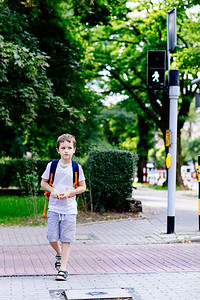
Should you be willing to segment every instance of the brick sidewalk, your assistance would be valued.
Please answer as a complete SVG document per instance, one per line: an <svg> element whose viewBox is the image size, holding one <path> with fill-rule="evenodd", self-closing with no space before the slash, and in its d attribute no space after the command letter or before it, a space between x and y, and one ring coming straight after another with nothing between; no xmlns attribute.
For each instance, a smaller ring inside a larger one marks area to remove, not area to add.
<svg viewBox="0 0 200 300"><path fill-rule="evenodd" d="M200 291L200 287L199 283L200 279L200 272L191 271L174 272L130 273L99 274L86 274L70 275L68 281L64 282L55 281L53 276L38 276L16 277L0 277L0 300L42 300L65 299L63 298L59 298L59 295L55 295L55 298L50 297L50 292L54 291L58 292L65 291L76 291L78 296L82 290L95 291L97 289L102 291L107 288L113 289L120 288L124 288L129 290L134 300L189 300L195 300L199 299Z"/></svg>
<svg viewBox="0 0 200 300"><path fill-rule="evenodd" d="M195 222L187 223L187 232L182 232L178 234L166 234L166 211L161 206L163 200L165 204L166 192L151 191L151 196L149 196L149 191L147 189L138 191L137 197L142 199L145 217L141 218L122 220L101 222L78 225L75 244L73 242L68 266L68 270L70 274L111 273L141 272L188 271L200 271L200 261L199 257L200 249L200 244L196 242L200 241L200 233L194 230L195 226ZM46 227L9 227L0 229L0 276L19 274L55 274L54 265L55 261L53 249L50 247L46 238ZM190 206L195 200L187 197L185 203ZM179 220L181 227L185 226L185 218ZM147 197L149 207L144 204ZM183 198L179 192L179 199ZM153 208L149 208L152 203ZM196 243L188 243L191 241Z"/></svg>
<svg viewBox="0 0 200 300"><path fill-rule="evenodd" d="M192 271L200 271L200 244L197 243L174 244L134 245L72 245L71 253L68 266L68 270L70 274L120 273L151 272ZM39 275L56 274L55 270L53 266L55 261L53 251L50 246L28 246L24 247L2 247L0 250L0 276L11 275Z"/></svg>
<svg viewBox="0 0 200 300"><path fill-rule="evenodd" d="M103 222L78 225L77 230L76 241L72 244L68 267L70 275L68 282L56 282L51 275L55 275L54 265L55 261L53 249L48 244L45 227L9 227L0 229L0 299L20 300L33 299L51 300L50 291L54 289L69 290L78 290L94 288L114 288L119 287L128 288L132 291L135 300L171 299L194 300L199 299L200 289L199 285L200 275L200 234L197 230L196 198L182 196L182 192L178 194L177 205L180 209L177 214L176 224L178 233L166 234L166 192L144 190L136 191L138 199L142 200L144 211L143 218Z"/></svg>

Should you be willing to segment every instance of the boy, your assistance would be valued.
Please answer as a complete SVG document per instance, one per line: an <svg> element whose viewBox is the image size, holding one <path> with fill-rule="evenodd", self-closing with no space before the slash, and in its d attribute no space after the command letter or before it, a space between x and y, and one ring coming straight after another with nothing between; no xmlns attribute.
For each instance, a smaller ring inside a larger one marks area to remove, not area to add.
<svg viewBox="0 0 200 300"><path fill-rule="evenodd" d="M60 159L57 166L52 187L48 182L50 174L51 161L47 166L45 171L42 176L41 186L46 190L50 192L48 212L47 213L48 220L47 231L47 238L50 244L56 252L56 260L55 266L58 272L55 280L67 280L68 276L66 269L70 251L70 244L75 238L77 208L76 195L84 192L86 188L85 179L82 168L79 164L79 175L77 188L73 187L72 157L76 149L76 142L75 137L69 134L63 134L57 138L57 151L60 155ZM59 238L61 243L61 248L59 242Z"/></svg>

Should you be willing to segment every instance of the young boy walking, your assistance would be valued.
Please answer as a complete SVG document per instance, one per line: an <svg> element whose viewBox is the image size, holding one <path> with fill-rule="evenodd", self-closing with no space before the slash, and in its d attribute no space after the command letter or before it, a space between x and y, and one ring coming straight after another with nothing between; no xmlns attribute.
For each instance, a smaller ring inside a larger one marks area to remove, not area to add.
<svg viewBox="0 0 200 300"><path fill-rule="evenodd" d="M50 177L51 161L47 166L42 176L41 186L47 191L50 192L49 203L47 215L48 220L47 231L47 238L50 244L56 252L56 260L55 267L58 272L55 280L67 280L68 276L68 273L66 269L70 251L70 243L74 241L75 237L76 225L77 208L76 195L84 192L86 188L85 179L82 167L78 164L79 174L78 183L76 189L73 185L73 178L72 157L76 149L76 142L75 137L69 134L63 134L57 138L57 152L61 155L57 165L52 187L48 182ZM60 247L59 239L62 245Z"/></svg>

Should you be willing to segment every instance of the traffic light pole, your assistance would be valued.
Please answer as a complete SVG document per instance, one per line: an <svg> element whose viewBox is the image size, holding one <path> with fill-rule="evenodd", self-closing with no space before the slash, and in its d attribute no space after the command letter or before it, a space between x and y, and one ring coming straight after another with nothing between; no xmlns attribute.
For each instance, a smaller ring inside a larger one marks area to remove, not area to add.
<svg viewBox="0 0 200 300"><path fill-rule="evenodd" d="M177 42L176 25L176 8L174 8L170 11L167 11L167 51L168 69L168 86L170 82L170 58L171 54L170 52L174 50L176 48Z"/></svg>
<svg viewBox="0 0 200 300"><path fill-rule="evenodd" d="M200 154L198 157L198 189L199 203L199 232L200 230Z"/></svg>
<svg viewBox="0 0 200 300"><path fill-rule="evenodd" d="M167 50L167 57L168 71L168 87L170 84L170 58L171 56L170 51Z"/></svg>
<svg viewBox="0 0 200 300"><path fill-rule="evenodd" d="M169 94L170 105L169 128L171 134L170 135L170 140L169 153L171 157L171 162L170 166L168 170L168 199L167 220L167 234L174 233L175 217L175 202L176 180L176 165L177 143L177 116L178 100L180 92L179 81L179 71L177 70L170 70Z"/></svg>

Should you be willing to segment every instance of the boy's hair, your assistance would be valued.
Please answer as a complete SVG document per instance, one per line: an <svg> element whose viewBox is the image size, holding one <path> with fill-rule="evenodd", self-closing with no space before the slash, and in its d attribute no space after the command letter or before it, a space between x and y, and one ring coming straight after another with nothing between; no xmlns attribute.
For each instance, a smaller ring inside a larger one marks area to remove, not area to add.
<svg viewBox="0 0 200 300"><path fill-rule="evenodd" d="M59 148L60 144L61 143L66 141L71 142L72 142L75 149L76 145L76 140L74 136L69 134L64 134L60 136L59 136L57 140L57 149Z"/></svg>

